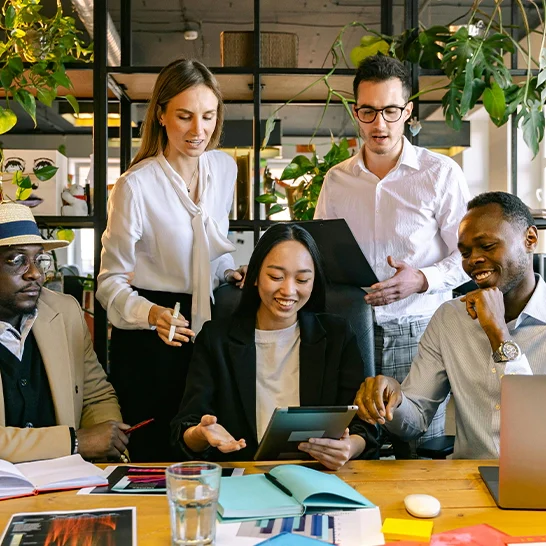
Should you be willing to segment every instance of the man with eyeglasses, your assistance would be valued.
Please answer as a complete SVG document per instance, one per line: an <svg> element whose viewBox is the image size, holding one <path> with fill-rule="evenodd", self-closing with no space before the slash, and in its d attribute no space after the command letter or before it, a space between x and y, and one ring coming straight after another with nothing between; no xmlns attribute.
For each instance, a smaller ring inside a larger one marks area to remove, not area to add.
<svg viewBox="0 0 546 546"><path fill-rule="evenodd" d="M28 207L12 203L0 203L0 459L18 462L58 457L78 453L86 459L121 459L128 443L128 437L124 432L130 425L123 424L116 395L94 353L90 336L79 303L71 297L42 288L45 271L52 265L52 258L46 251L67 246L67 241L42 239L32 213Z"/></svg>
<svg viewBox="0 0 546 546"><path fill-rule="evenodd" d="M326 175L315 213L317 219L341 218L345 219L380 282L371 287L372 291L365 296L365 301L374 307L376 372L403 381L408 373L421 336L434 312L445 301L452 298L452 289L468 281L462 269L457 244L457 230L468 200L468 188L461 168L450 158L413 145L404 136L404 125L411 117L413 105L409 99L411 92L411 80L403 64L394 58L378 55L366 58L358 68L353 84L355 103L353 110L364 143L359 153L331 169ZM445 403L439 409L427 432L418 442L445 434ZM416 442L407 444L393 438L397 458L415 457Z"/></svg>

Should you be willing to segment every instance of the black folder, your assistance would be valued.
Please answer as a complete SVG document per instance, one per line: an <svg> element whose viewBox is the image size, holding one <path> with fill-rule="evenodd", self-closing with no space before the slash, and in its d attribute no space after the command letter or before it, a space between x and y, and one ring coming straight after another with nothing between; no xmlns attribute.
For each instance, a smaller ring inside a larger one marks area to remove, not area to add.
<svg viewBox="0 0 546 546"><path fill-rule="evenodd" d="M292 222L306 229L314 239L323 257L325 272L329 281L335 284L342 284L360 287L369 287L378 282L377 278L357 242L345 219L331 219L329 220L315 220Z"/></svg>

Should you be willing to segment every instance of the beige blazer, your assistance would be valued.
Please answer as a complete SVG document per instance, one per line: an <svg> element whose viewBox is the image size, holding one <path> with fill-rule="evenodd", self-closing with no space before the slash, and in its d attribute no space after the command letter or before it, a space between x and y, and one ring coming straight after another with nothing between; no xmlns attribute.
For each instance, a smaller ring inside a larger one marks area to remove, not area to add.
<svg viewBox="0 0 546 546"><path fill-rule="evenodd" d="M57 426L40 428L5 427L5 411L0 377L0 459L5 459L13 463L71 455L71 441L69 427L87 427L109 420L122 420L116 395L93 349L91 338L80 305L73 297L57 293L44 288L38 303L38 315L32 329L44 363L50 386L56 415Z"/></svg>

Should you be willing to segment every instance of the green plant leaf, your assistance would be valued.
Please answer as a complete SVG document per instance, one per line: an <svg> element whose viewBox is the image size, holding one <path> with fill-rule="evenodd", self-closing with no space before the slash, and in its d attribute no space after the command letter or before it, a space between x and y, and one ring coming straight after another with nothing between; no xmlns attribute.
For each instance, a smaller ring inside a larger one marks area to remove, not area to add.
<svg viewBox="0 0 546 546"><path fill-rule="evenodd" d="M0 82L3 88L7 90L11 87L11 86L13 79L13 75L9 68L2 68L0 71Z"/></svg>
<svg viewBox="0 0 546 546"><path fill-rule="evenodd" d="M294 202L293 206L293 210L296 211L303 210L301 209L308 208L306 207L309 202L309 198L305 197L300 198Z"/></svg>
<svg viewBox="0 0 546 546"><path fill-rule="evenodd" d="M7 68L9 68L12 73L14 77L16 77L22 74L24 70L24 66L22 60L20 56L16 56L11 58L10 58L7 64Z"/></svg>
<svg viewBox="0 0 546 546"><path fill-rule="evenodd" d="M63 97L69 102L69 103L72 107L75 113L79 115L79 104L75 97L70 94L68 94Z"/></svg>
<svg viewBox="0 0 546 546"><path fill-rule="evenodd" d="M485 108L489 114L492 121L497 125L503 120L506 110L506 101L503 89L494 81L491 82L491 87L486 87L483 93L483 103Z"/></svg>
<svg viewBox="0 0 546 546"><path fill-rule="evenodd" d="M23 176L21 171L15 171L13 174L11 183L14 185L19 185L23 179Z"/></svg>
<svg viewBox="0 0 546 546"><path fill-rule="evenodd" d="M11 110L0 107L0 135L7 132L14 127L17 121L17 116Z"/></svg>
<svg viewBox="0 0 546 546"><path fill-rule="evenodd" d="M5 19L5 23L6 29L10 30L14 28L14 26L16 15L16 11L14 7L10 4L7 8L6 10Z"/></svg>
<svg viewBox="0 0 546 546"><path fill-rule="evenodd" d="M34 170L34 173L40 181L46 181L54 177L59 168L52 165L48 165L41 168Z"/></svg>
<svg viewBox="0 0 546 546"><path fill-rule="evenodd" d="M293 180L298 178L302 176L310 171L316 167L311 160L305 156L299 155L293 158L291 162L283 171L280 178L282 180Z"/></svg>
<svg viewBox="0 0 546 546"><path fill-rule="evenodd" d="M267 213L267 215L268 217L272 215L285 210L286 208L286 206L278 204L276 204L272 206Z"/></svg>
<svg viewBox="0 0 546 546"><path fill-rule="evenodd" d="M273 203L277 203L277 199L276 195L267 193L266 194L262 194L256 197L256 201L260 203L268 204Z"/></svg>
<svg viewBox="0 0 546 546"><path fill-rule="evenodd" d="M17 200L19 200L23 201L29 198L32 193L32 188L24 188L18 187L15 196Z"/></svg>
<svg viewBox="0 0 546 546"><path fill-rule="evenodd" d="M369 35L371 36L363 36L361 39L360 44L352 49L350 55L350 59L353 65L356 67L367 57L380 53L386 55L389 50L389 44L379 36Z"/></svg>
<svg viewBox="0 0 546 546"><path fill-rule="evenodd" d="M462 94L461 90L452 84L442 98L442 105L446 124L454 130L459 131L462 125L462 118L459 111L460 98Z"/></svg>
<svg viewBox="0 0 546 546"><path fill-rule="evenodd" d="M37 95L38 100L47 106L51 106L53 102L57 95L56 90L52 89L42 88L37 88Z"/></svg>
<svg viewBox="0 0 546 546"><path fill-rule="evenodd" d="M58 84L68 89L72 88L73 86L71 81L64 71L64 66L62 70L57 70L57 71L53 73L53 77L57 83Z"/></svg>
<svg viewBox="0 0 546 546"><path fill-rule="evenodd" d="M267 118L265 129L265 133L264 138L262 144L262 150L266 147L269 140L270 136L274 129L276 121L275 114L274 112L268 119Z"/></svg>
<svg viewBox="0 0 546 546"><path fill-rule="evenodd" d="M17 102L22 106L25 111L32 119L34 123L34 127L36 127L36 105L34 96L30 93L23 89L14 92L14 97Z"/></svg>
<svg viewBox="0 0 546 546"><path fill-rule="evenodd" d="M25 176L23 176L21 172L21 176L20 178L17 182L18 187L24 189L32 189L32 183L29 175Z"/></svg>
<svg viewBox="0 0 546 546"><path fill-rule="evenodd" d="M523 132L524 141L531 150L533 154L533 158L535 158L539 152L539 145L544 135L545 120L544 115L541 109L541 104L537 101L532 101L530 105L525 105L522 107L521 124L521 128Z"/></svg>
<svg viewBox="0 0 546 546"><path fill-rule="evenodd" d="M421 53L419 63L422 68L429 69L437 69L441 68L441 62L444 52L445 42L449 39L451 35L447 27L439 26L434 26L419 33L418 41L421 47Z"/></svg>

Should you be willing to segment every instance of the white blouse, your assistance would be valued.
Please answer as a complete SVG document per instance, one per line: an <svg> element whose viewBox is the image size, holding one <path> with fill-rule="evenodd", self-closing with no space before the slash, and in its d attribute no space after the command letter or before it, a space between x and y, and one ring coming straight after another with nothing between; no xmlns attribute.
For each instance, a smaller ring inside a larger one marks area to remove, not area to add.
<svg viewBox="0 0 546 546"><path fill-rule="evenodd" d="M108 201L108 223L102 238L101 268L98 278L97 298L107 311L108 317L114 326L124 329L149 329L148 316L153 303L141 296L132 287L168 292L194 294L190 327L197 333L204 321L210 318L210 304L208 296L212 297L212 291L224 278L224 271L235 267L231 254L235 248L226 237L229 227L229 213L232 205L237 169L232 157L221 151L210 151L200 155L197 205L189 197L186 185L181 177L170 165L162 154L142 161L121 176L116 183Z"/></svg>

